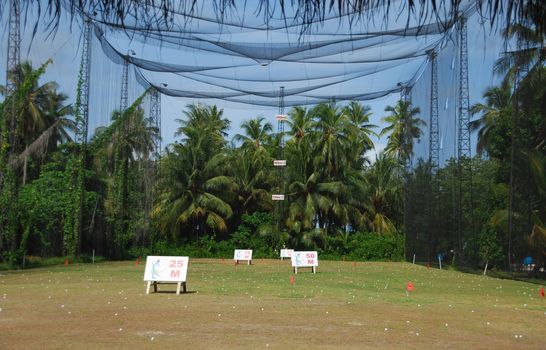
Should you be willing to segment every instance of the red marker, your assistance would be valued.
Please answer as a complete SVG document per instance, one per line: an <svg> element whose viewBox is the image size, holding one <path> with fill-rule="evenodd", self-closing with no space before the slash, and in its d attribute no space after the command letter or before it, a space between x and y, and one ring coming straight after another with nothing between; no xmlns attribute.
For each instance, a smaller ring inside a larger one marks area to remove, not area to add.
<svg viewBox="0 0 546 350"><path fill-rule="evenodd" d="M407 283L406 289L408 292L412 292L414 290L414 286L412 282L411 281Z"/></svg>
<svg viewBox="0 0 546 350"><path fill-rule="evenodd" d="M293 285L294 285L295 281L295 279L294 275L291 275L290 280L290 284Z"/></svg>
<svg viewBox="0 0 546 350"><path fill-rule="evenodd" d="M68 259L65 259L64 262L64 266L68 266L69 262Z"/></svg>
<svg viewBox="0 0 546 350"><path fill-rule="evenodd" d="M543 286L540 290L540 294L543 299L545 296L545 291Z"/></svg>
<svg viewBox="0 0 546 350"><path fill-rule="evenodd" d="M353 262L353 267L356 267L356 262Z"/></svg>

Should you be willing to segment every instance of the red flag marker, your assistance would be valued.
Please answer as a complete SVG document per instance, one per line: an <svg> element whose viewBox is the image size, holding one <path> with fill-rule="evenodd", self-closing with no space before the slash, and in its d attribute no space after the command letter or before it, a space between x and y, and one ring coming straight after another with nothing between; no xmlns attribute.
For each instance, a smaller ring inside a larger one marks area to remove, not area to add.
<svg viewBox="0 0 546 350"><path fill-rule="evenodd" d="M353 267L356 267L356 262L353 262Z"/></svg>
<svg viewBox="0 0 546 350"><path fill-rule="evenodd" d="M540 294L543 299L545 296L545 291L543 286L540 290Z"/></svg>
<svg viewBox="0 0 546 350"><path fill-rule="evenodd" d="M414 286L412 282L411 281L407 283L406 289L408 292L412 292L414 290Z"/></svg>
<svg viewBox="0 0 546 350"><path fill-rule="evenodd" d="M65 259L64 262L64 266L68 266L69 262L68 259Z"/></svg>
<svg viewBox="0 0 546 350"><path fill-rule="evenodd" d="M139 260L138 258L135 262L135 266L139 266Z"/></svg>
<svg viewBox="0 0 546 350"><path fill-rule="evenodd" d="M290 284L293 285L294 285L295 281L295 279L294 275L291 275L290 280Z"/></svg>

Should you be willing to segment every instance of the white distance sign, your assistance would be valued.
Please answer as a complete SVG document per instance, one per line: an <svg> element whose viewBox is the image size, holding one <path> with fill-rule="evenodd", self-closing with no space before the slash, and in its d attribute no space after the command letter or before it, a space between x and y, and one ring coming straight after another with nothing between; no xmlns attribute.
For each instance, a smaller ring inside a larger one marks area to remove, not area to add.
<svg viewBox="0 0 546 350"><path fill-rule="evenodd" d="M248 261L248 265L250 265L252 260L252 250L235 250L234 253L234 258L233 258L237 264L240 261Z"/></svg>
<svg viewBox="0 0 546 350"><path fill-rule="evenodd" d="M148 282L146 294L149 294L149 289L152 282L154 285L154 290L157 291L157 283L178 283L177 294L179 294L181 284L184 284L184 292L185 290L185 286L189 261L189 257L173 256L148 256L146 262L144 277L144 281Z"/></svg>
<svg viewBox="0 0 546 350"><path fill-rule="evenodd" d="M314 274L316 272L316 268L318 265L318 255L317 251L294 251L291 257L291 262L295 273L297 274L297 269L303 267L311 267Z"/></svg>
<svg viewBox="0 0 546 350"><path fill-rule="evenodd" d="M294 252L294 250L292 249L281 249L280 251L280 255L281 261L284 258L291 258Z"/></svg>

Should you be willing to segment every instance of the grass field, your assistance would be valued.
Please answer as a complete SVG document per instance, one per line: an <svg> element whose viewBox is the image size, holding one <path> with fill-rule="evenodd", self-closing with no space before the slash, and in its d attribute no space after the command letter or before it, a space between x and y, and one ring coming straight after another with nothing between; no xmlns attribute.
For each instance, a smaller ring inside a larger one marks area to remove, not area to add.
<svg viewBox="0 0 546 350"><path fill-rule="evenodd" d="M188 294L175 295L175 285L163 285L159 293L146 295L143 279L144 266L129 262L82 264L0 273L0 349L263 349L317 348L325 349L546 349L546 302L539 294L540 285L440 270L404 263L362 263L321 261L316 275L305 270L296 275L294 285L290 284L291 269L289 261L257 260L252 266L242 265L234 266L231 260L201 260L193 259L188 274ZM405 288L408 281L413 281L414 291L407 297Z"/></svg>

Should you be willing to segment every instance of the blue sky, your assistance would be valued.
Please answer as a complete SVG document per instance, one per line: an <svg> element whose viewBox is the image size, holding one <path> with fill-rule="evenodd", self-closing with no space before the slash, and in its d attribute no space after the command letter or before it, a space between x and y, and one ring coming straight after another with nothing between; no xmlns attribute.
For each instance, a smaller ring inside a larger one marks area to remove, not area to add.
<svg viewBox="0 0 546 350"><path fill-rule="evenodd" d="M30 35L31 27L22 25L22 40L21 61L30 59L35 67L49 58L53 59L53 64L49 66L43 81L53 80L59 83L61 91L68 94L70 103L74 101L81 49L80 23L76 21L71 24L66 16L61 19L60 26L54 37L39 32L30 45ZM469 83L471 104L480 101L486 87L497 83L498 79L492 72L492 66L503 46L502 40L495 34L491 35L487 23L484 28L477 23L477 15L469 24ZM213 103L224 109L224 113L232 122L230 137L239 132L242 121L262 115L276 127L274 118L279 108L247 105L215 100L201 100L163 96L162 101L162 129L163 145L174 141L174 131L178 125L173 120L182 117L182 111L187 104L196 102ZM96 89L102 92L117 88L118 78L108 74L116 74L116 69L109 70L106 63L99 67L93 65L92 72L95 82L91 84L91 89ZM372 124L382 125L380 119L385 115L384 110L385 106L395 104L400 95L396 93L379 99L364 102L372 107L373 115ZM0 62L6 62L7 36L7 20L5 12L1 20L0 36L3 40L0 50ZM388 73L375 78L369 84L380 84L384 81L395 81L398 77ZM107 110L117 107L118 101L104 101L104 97L100 97L101 108ZM101 120L93 120L90 130L95 126L109 122L107 113L102 112ZM176 61L175 55L157 51L153 55L171 61ZM457 82L439 81L440 89L448 89ZM384 138L376 140L377 151L384 147L386 141ZM0 82L5 83L5 65L0 71ZM94 56L100 56L100 47L94 45ZM440 100L440 106L448 102ZM335 89L331 93L335 97ZM426 114L422 110L424 119Z"/></svg>

